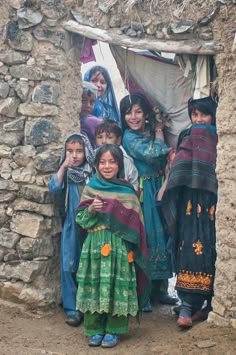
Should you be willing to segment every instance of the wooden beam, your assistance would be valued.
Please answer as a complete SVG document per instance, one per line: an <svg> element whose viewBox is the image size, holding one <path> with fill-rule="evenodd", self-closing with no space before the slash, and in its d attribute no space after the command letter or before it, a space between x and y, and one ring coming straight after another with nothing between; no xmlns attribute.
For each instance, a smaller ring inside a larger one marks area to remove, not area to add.
<svg viewBox="0 0 236 355"><path fill-rule="evenodd" d="M89 38L104 42L129 48L134 48L144 50L154 50L160 52L167 52L181 54L190 54L209 55L213 55L223 51L223 45L219 43L212 41L192 40L181 40L177 41L171 40L162 40L154 39L149 37L138 39L140 38L135 38L124 35L120 35L116 33L112 29L108 30L98 29L100 28L94 28L80 24L72 20L63 23L63 28L70 32L76 33Z"/></svg>

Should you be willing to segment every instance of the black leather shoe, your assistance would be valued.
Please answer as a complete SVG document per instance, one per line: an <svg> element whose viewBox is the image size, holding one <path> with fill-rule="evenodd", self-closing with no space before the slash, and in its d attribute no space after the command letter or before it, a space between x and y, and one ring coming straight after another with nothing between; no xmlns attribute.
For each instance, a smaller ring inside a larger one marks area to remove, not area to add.
<svg viewBox="0 0 236 355"><path fill-rule="evenodd" d="M161 294L160 294L158 298L158 302L162 304L174 305L179 302L179 299L174 297L172 297L168 294L163 293Z"/></svg>
<svg viewBox="0 0 236 355"><path fill-rule="evenodd" d="M68 316L66 320L65 319L66 324L67 324L73 327L77 327L81 324L83 317L81 316Z"/></svg>

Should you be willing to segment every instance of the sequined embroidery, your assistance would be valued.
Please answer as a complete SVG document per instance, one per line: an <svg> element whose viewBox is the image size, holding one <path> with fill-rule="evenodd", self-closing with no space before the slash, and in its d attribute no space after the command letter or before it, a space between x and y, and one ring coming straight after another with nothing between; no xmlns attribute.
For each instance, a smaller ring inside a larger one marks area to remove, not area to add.
<svg viewBox="0 0 236 355"><path fill-rule="evenodd" d="M211 221L213 221L215 217L215 207L216 206L212 205L209 210L209 217Z"/></svg>
<svg viewBox="0 0 236 355"><path fill-rule="evenodd" d="M199 290L209 292L212 290L213 284L213 275L201 272L194 272L183 270L181 270L177 276L177 280L176 287L179 288L187 289L192 290Z"/></svg>
<svg viewBox="0 0 236 355"><path fill-rule="evenodd" d="M194 252L198 255L202 255L203 253L203 246L201 241L199 240L195 243L193 243Z"/></svg>
<svg viewBox="0 0 236 355"><path fill-rule="evenodd" d="M199 218L202 210L201 206L198 202L197 207L197 217Z"/></svg>
<svg viewBox="0 0 236 355"><path fill-rule="evenodd" d="M192 205L191 201L189 200L187 204L186 211L186 215L191 215Z"/></svg>

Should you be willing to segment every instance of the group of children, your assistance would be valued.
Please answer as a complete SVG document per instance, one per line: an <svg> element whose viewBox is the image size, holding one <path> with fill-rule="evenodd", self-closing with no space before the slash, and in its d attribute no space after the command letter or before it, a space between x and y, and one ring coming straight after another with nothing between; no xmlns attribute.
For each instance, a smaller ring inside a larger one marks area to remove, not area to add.
<svg viewBox="0 0 236 355"><path fill-rule="evenodd" d="M63 208L63 228L61 240L61 286L63 307L67 316L66 322L72 326L78 326L84 317L85 334L89 336L89 345L109 348L118 345L120 334L128 332L128 321L130 316L137 316L141 311L152 311L152 305L155 301L175 305L179 299L168 296L168 280L175 272L177 276L176 287L181 304L175 309L178 314L178 325L182 328L190 328L194 320L206 319L212 297L216 255L215 248L215 211L217 199L217 183L215 171L217 136L215 126L216 103L210 98L189 101L189 115L193 125L180 134L176 151L164 144L163 124L156 121L154 113L149 102L142 94L136 93L124 97L120 104L120 117L116 108L112 107L112 102L103 108L103 114L94 115L95 109L102 111L98 91L106 92L108 85L107 78L97 66L90 76L93 80L83 82L83 89L81 119L81 132L72 134L66 138L62 153L58 172L51 177L49 184L49 191L59 194ZM111 117L104 117L109 112L117 112ZM202 308L206 299L208 303L207 310Z"/></svg>

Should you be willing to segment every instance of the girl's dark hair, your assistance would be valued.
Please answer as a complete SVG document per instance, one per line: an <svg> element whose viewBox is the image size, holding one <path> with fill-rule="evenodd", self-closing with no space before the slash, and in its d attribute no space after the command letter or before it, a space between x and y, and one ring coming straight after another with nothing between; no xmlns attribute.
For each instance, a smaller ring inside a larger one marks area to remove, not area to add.
<svg viewBox="0 0 236 355"><path fill-rule="evenodd" d="M121 100L120 105L120 110L121 116L122 126L125 130L128 126L125 120L125 115L130 112L132 108L135 104L139 105L142 110L143 111L145 116L145 120L148 121L149 125L149 133L152 139L156 138L155 137L155 128L156 124L155 115L153 110L149 102L145 96L139 93L135 93L126 96Z"/></svg>
<svg viewBox="0 0 236 355"><path fill-rule="evenodd" d="M197 99L190 98L188 101L188 111L190 119L193 112L197 110L207 115L211 115L212 121L212 125L215 125L216 123L216 116L217 102L213 100L211 96L208 97Z"/></svg>
<svg viewBox="0 0 236 355"><path fill-rule="evenodd" d="M95 132L95 136L96 136L100 134L106 132L104 133L108 134L112 133L118 138L122 136L122 131L121 129L116 122L117 121L111 120L104 120L102 123L97 126Z"/></svg>
<svg viewBox="0 0 236 355"><path fill-rule="evenodd" d="M78 134L74 134L72 135L66 140L65 144L70 143L79 143L84 146L84 142L81 136L77 135Z"/></svg>
<svg viewBox="0 0 236 355"><path fill-rule="evenodd" d="M89 73L89 82L91 78L94 74L98 73L101 74L102 74L107 84L107 88L109 87L111 82L110 77L107 70L104 68L100 66L96 66L92 67L92 68Z"/></svg>
<svg viewBox="0 0 236 355"><path fill-rule="evenodd" d="M118 172L119 177L121 177L124 171L124 158L122 150L117 145L113 144L104 144L97 150L95 158L95 162L94 162L96 170L98 170L99 163L102 155L107 152L110 152L114 160L117 162L119 170L119 174Z"/></svg>

